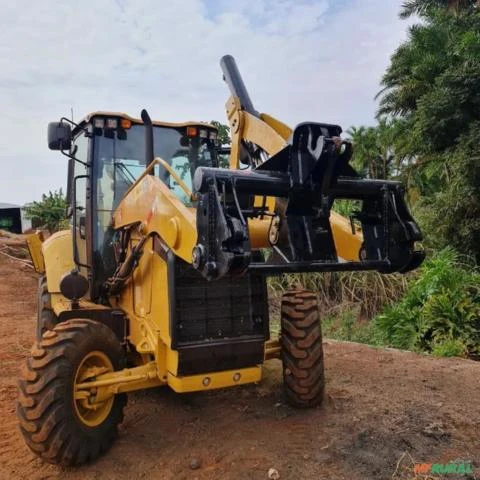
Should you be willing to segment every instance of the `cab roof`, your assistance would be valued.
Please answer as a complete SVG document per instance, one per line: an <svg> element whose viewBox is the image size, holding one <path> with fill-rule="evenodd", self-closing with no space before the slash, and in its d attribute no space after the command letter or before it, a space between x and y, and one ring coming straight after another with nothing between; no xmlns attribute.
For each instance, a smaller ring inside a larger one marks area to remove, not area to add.
<svg viewBox="0 0 480 480"><path fill-rule="evenodd" d="M81 121L80 123L86 123L90 121L93 117L97 116L108 117L108 116L115 117L119 117L124 118L130 120L134 124L143 124L144 122L139 118L131 117L130 115L120 112L99 111L95 111L86 115ZM178 128L190 126L203 126L212 129L219 130L215 126L208 122L190 121L177 123L169 122L165 122L152 120L152 124L155 126L171 127Z"/></svg>

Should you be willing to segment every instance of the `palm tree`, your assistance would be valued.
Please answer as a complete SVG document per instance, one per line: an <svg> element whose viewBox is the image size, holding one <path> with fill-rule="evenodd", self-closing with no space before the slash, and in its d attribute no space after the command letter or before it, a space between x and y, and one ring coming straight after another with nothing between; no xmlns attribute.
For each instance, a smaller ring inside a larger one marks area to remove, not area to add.
<svg viewBox="0 0 480 480"><path fill-rule="evenodd" d="M403 3L400 15L401 18L407 18L413 15L426 16L434 9L442 8L447 9L457 14L462 11L480 7L480 0L408 0Z"/></svg>
<svg viewBox="0 0 480 480"><path fill-rule="evenodd" d="M391 176L395 158L394 149L394 145L395 137L393 120L388 121L382 118L376 127L351 127L347 132L354 146L354 152L352 160L353 166L363 175L370 178L378 178L385 179Z"/></svg>
<svg viewBox="0 0 480 480"><path fill-rule="evenodd" d="M449 39L449 29L443 25L437 25L435 29L424 25L414 25L410 27L409 40L400 46L392 56L390 65L381 80L382 89L375 98L380 100L378 115L397 115L404 116L410 114L416 110L418 100L432 85L437 77L448 65L448 59L445 54Z"/></svg>

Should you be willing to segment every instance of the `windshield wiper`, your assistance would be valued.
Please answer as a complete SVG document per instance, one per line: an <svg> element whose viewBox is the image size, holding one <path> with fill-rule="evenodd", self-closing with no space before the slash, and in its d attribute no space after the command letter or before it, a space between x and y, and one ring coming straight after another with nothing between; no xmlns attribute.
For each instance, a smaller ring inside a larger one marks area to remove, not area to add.
<svg viewBox="0 0 480 480"><path fill-rule="evenodd" d="M121 167L120 170L125 180L131 184L133 184L134 183L136 179L134 175L131 172L124 164L120 163L114 163L115 167Z"/></svg>

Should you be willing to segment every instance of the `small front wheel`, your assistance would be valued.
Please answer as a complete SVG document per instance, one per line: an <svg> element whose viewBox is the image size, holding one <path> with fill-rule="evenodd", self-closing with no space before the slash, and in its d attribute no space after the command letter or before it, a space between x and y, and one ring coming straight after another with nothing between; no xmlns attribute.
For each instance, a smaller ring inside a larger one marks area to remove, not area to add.
<svg viewBox="0 0 480 480"><path fill-rule="evenodd" d="M117 427L123 418L123 409L126 403L126 394L112 395L99 401L90 394L91 390L78 390L78 385L94 380L96 376L122 369L124 365L124 352L120 343L110 328L95 321L84 319L67 320L57 325L51 330L44 333L42 338L32 349L31 356L26 360L19 383L19 393L17 405L17 414L23 436L30 449L46 461L67 466L82 464L95 459L109 448L117 432Z"/></svg>
<svg viewBox="0 0 480 480"><path fill-rule="evenodd" d="M301 290L287 291L283 296L281 308L281 334L280 339L283 368L284 389L287 401L294 407L305 408L317 406L322 402L325 383L322 338L317 296L312 292Z"/></svg>

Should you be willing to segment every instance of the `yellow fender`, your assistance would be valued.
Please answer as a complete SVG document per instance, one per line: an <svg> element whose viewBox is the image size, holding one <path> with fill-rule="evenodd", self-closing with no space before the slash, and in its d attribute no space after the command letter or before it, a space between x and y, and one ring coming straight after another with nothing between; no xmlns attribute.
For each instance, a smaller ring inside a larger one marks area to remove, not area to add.
<svg viewBox="0 0 480 480"><path fill-rule="evenodd" d="M47 285L49 293L60 293L60 282L63 276L68 273L74 268L72 239L72 235L70 230L58 231L42 243L42 252L47 280Z"/></svg>

